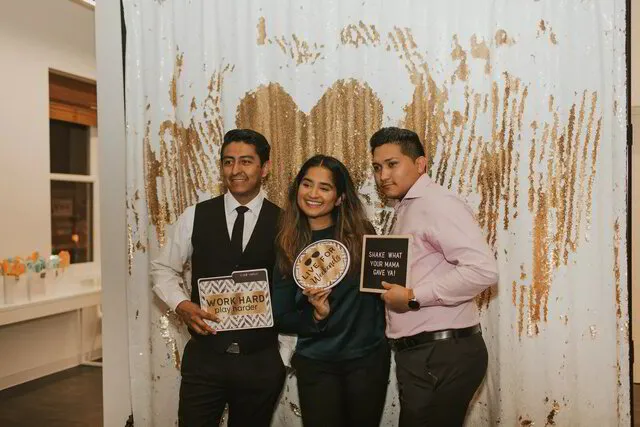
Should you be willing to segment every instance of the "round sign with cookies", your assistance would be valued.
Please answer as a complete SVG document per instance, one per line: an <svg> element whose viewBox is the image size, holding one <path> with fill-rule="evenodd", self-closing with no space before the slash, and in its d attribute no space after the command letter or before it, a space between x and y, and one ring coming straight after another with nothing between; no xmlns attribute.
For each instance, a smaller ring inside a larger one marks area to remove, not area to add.
<svg viewBox="0 0 640 427"><path fill-rule="evenodd" d="M293 270L293 275L297 285L303 289L312 288L319 288L328 289L338 284L347 273L349 269L350 261L350 256L346 246L338 241L330 239L324 239L313 243L304 248L297 257L294 263Z"/></svg>

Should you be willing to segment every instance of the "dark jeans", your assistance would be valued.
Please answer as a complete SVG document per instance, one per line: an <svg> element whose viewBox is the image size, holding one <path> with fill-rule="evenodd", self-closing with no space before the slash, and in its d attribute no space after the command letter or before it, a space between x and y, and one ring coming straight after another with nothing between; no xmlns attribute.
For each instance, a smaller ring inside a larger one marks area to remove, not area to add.
<svg viewBox="0 0 640 427"><path fill-rule="evenodd" d="M185 348L182 365L182 378L179 402L179 427L218 427L225 405L229 405L228 427L269 427L285 378L285 369L276 345L254 353L244 354L217 353L192 339Z"/></svg>
<svg viewBox="0 0 640 427"><path fill-rule="evenodd" d="M382 416L388 383L390 366L390 350L386 341L367 355L357 359L335 362L315 360L296 354L293 359L293 365L296 370L298 388L303 424L306 427L378 427Z"/></svg>
<svg viewBox="0 0 640 427"><path fill-rule="evenodd" d="M488 360L487 349L481 333L469 337L436 341L401 351L395 354L397 380L400 394L401 411L399 426L404 427L450 427L457 427L463 425L469 403L482 382L486 372Z"/></svg>

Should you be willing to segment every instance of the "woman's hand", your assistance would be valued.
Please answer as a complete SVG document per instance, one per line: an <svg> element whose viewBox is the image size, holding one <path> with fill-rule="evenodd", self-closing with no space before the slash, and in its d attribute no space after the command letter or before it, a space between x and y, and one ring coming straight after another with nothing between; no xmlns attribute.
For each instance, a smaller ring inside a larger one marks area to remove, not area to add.
<svg viewBox="0 0 640 427"><path fill-rule="evenodd" d="M309 302L313 305L314 309L313 315L315 320L318 321L324 320L330 313L330 305L328 299L331 289L315 288L308 288L303 291L303 295L307 296Z"/></svg>

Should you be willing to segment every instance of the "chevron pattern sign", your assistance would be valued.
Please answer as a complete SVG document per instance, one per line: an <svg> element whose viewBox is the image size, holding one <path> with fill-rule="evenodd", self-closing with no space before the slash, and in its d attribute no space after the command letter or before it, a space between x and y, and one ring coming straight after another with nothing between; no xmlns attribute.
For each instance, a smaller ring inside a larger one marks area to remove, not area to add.
<svg viewBox="0 0 640 427"><path fill-rule="evenodd" d="M266 270L254 270L252 271L234 272L232 276L223 277L205 278L198 280L201 307L205 310L216 315L220 319L219 323L207 320L207 324L218 331L237 330L273 327L273 317L269 286Z"/></svg>

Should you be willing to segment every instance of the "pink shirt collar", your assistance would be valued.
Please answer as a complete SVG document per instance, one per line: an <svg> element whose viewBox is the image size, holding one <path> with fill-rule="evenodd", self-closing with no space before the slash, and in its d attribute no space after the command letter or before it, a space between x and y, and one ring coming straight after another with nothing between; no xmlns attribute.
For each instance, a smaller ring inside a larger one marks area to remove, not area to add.
<svg viewBox="0 0 640 427"><path fill-rule="evenodd" d="M412 186L402 200L420 198L424 196L426 192L427 187L431 185L433 181L427 173L424 173Z"/></svg>

